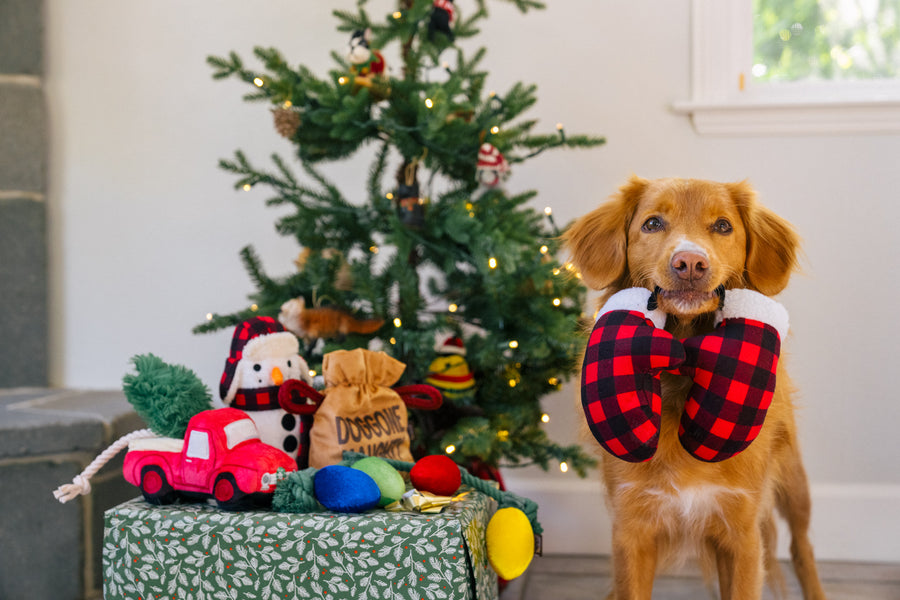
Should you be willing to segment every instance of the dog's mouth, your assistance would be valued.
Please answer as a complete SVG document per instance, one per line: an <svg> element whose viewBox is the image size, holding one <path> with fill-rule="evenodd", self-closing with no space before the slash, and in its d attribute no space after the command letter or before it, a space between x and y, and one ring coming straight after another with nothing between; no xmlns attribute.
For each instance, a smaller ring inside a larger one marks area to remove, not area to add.
<svg viewBox="0 0 900 600"><path fill-rule="evenodd" d="M649 304L655 304L665 312L671 314L694 315L719 309L724 292L724 285L709 291L704 291L693 289L681 289L667 290L657 286L654 290Z"/></svg>

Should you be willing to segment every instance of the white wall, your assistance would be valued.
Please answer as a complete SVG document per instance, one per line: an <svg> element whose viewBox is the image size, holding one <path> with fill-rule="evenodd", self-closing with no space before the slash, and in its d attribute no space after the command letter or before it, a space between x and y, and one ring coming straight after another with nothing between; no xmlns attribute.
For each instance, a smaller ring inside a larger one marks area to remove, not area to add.
<svg viewBox="0 0 900 600"><path fill-rule="evenodd" d="M793 222L805 238L805 271L780 298L791 312L793 337L787 347L802 406L799 417L806 462L816 497L814 529L820 557L900 561L900 441L893 341L900 337L893 309L900 294L897 224L900 220L900 135L701 137L685 118L669 111L670 102L688 98L690 10L687 0L621 2L568 0L526 17L501 2L490 2L494 16L477 43L488 46L489 87L502 91L518 80L538 83L540 102L530 113L548 133L561 121L569 131L607 135L609 145L593 151L548 153L515 170L510 189L540 189L539 206L552 205L560 224L589 211L633 172L645 177L680 176L727 180L750 179L766 204ZM243 244L254 244L272 275L290 271L297 245L276 235L272 226L279 213L263 206L266 191L236 192L232 177L215 166L239 147L261 165L273 151L289 156L291 147L274 132L266 105L244 103L245 84L212 81L204 57L236 50L255 67L250 50L256 45L278 47L292 63L303 63L323 74L330 65L329 51L343 48L347 36L334 31L331 7L354 8L353 0L227 1L47 0L47 92L51 123L50 202L52 253L52 380L55 385L83 388L118 388L130 356L147 351L192 368L216 391L231 332L196 337L189 330L209 312L230 312L246 304L252 288L236 256ZM604 513L595 484L559 474L540 476L528 470L507 477L540 499L550 551L587 551L607 544L601 519L589 530L583 523ZM557 438L570 437L576 418L570 389L547 400ZM368 156L330 168L347 193L362 189ZM372 0L369 12L392 11L394 2Z"/></svg>

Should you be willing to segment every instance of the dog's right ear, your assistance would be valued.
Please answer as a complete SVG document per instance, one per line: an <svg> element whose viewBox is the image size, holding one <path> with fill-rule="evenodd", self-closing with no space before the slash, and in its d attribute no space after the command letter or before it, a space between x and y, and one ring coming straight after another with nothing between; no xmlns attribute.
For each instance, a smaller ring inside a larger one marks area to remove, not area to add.
<svg viewBox="0 0 900 600"><path fill-rule="evenodd" d="M636 207L649 182L636 176L632 176L628 183L620 188L619 193L598 208L577 220L562 236L571 254L571 261L580 271L585 282L589 287L599 290L618 282L624 286L627 273L627 232Z"/></svg>

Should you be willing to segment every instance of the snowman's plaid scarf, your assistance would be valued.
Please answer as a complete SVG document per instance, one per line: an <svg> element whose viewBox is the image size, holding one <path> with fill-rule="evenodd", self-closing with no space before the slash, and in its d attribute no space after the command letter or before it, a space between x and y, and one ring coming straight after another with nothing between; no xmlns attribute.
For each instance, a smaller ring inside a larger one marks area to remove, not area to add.
<svg viewBox="0 0 900 600"><path fill-rule="evenodd" d="M280 386L270 386L259 388L239 388L229 406L246 411L257 411L279 409L281 408L278 398L278 394Z"/></svg>
<svg viewBox="0 0 900 600"><path fill-rule="evenodd" d="M601 316L593 329L585 355L582 373L582 404L591 431L605 449L615 456L630 462L648 461L656 451L661 417L660 372L665 371L692 377L694 381L681 419L679 438L684 448L698 459L710 462L725 460L744 450L759 434L775 388L775 376L780 349L780 336L774 327L760 321L742 318L727 318L711 333L678 341L666 331L655 327L640 311L614 310Z"/></svg>

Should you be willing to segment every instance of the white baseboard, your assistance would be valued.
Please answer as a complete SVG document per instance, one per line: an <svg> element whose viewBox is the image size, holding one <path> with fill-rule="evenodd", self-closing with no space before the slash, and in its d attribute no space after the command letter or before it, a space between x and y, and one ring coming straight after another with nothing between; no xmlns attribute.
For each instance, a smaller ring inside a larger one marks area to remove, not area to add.
<svg viewBox="0 0 900 600"><path fill-rule="evenodd" d="M818 560L874 562L900 562L900 485L882 484L852 484L824 483L812 485L813 513L810 533ZM610 554L611 527L600 484L597 480L570 478L516 477L516 473L506 471L504 477L507 489L530 498L539 504L539 519L544 529L543 546L545 554ZM785 527L779 529L779 558L789 558L789 536Z"/></svg>

